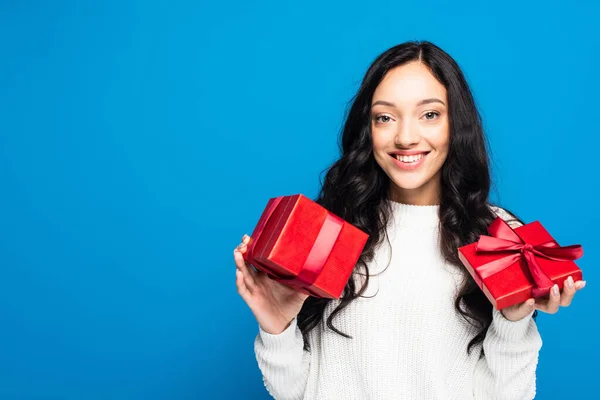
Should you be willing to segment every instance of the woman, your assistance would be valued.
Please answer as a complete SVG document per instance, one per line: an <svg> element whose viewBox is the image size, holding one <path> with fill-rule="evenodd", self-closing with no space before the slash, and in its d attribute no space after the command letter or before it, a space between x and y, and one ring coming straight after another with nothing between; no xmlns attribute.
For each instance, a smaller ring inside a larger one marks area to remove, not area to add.
<svg viewBox="0 0 600 400"><path fill-rule="evenodd" d="M244 264L242 255L247 249L248 235L234 251L237 288L260 324L254 348L267 390L275 399L532 399L536 393L535 376L541 341L534 318L536 309L550 314L571 303L573 296L586 282L567 279L562 294L555 285L547 299L533 299L500 311L494 309L457 258L457 247L475 242L497 215L514 227L522 224L505 210L488 204L490 181L486 144L479 113L459 65L445 52L430 42L408 42L394 47L381 54L368 69L347 117L343 132L341 158L330 167L316 202L371 235L340 300L312 298L280 284Z"/></svg>

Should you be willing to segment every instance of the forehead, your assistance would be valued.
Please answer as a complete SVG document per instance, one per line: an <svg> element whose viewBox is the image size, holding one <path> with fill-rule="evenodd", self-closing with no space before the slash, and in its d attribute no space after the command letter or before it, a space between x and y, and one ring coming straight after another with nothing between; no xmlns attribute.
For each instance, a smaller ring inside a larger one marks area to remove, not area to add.
<svg viewBox="0 0 600 400"><path fill-rule="evenodd" d="M424 64L417 62L412 62L397 67L389 71L384 77L374 92L373 101L380 100L385 100L400 104L410 105L426 98L436 97L442 100L447 104L445 87L438 81Z"/></svg>

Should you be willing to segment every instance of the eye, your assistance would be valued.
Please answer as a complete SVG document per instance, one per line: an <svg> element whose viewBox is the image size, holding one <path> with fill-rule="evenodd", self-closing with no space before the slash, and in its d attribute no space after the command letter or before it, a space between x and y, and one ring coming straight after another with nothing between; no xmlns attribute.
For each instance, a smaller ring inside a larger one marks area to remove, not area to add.
<svg viewBox="0 0 600 400"><path fill-rule="evenodd" d="M440 113L438 112L431 111L424 114L424 115L427 120L431 120L435 119L436 116L439 117Z"/></svg>
<svg viewBox="0 0 600 400"><path fill-rule="evenodd" d="M391 119L391 117L387 115L380 115L375 118L376 122L381 122L386 123L390 121Z"/></svg>

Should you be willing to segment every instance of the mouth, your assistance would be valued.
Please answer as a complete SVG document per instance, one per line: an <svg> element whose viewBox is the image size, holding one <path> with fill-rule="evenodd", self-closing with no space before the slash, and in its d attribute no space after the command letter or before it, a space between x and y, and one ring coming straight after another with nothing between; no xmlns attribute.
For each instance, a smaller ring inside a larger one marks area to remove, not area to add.
<svg viewBox="0 0 600 400"><path fill-rule="evenodd" d="M415 170L421 166L424 162L429 152L412 152L412 154L401 154L391 153L389 154L393 159L396 166L401 169L410 171Z"/></svg>
<svg viewBox="0 0 600 400"><path fill-rule="evenodd" d="M389 154L397 160L404 163L411 164L418 162L420 160L428 154L426 153L422 153L418 154L409 156L405 156L398 154Z"/></svg>
<svg viewBox="0 0 600 400"><path fill-rule="evenodd" d="M421 153L410 154L412 155L395 154L391 153L389 155L398 161L407 164L415 164L417 163L425 157L429 152L419 152Z"/></svg>

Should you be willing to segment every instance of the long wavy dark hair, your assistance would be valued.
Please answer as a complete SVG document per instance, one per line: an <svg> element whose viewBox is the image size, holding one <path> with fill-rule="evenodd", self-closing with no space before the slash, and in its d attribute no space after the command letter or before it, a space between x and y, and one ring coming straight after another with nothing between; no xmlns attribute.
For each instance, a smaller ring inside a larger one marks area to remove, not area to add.
<svg viewBox="0 0 600 400"><path fill-rule="evenodd" d="M470 353L472 346L482 342L492 319L492 306L458 259L457 248L476 241L496 216L490 207L488 200L491 182L489 170L488 148L478 110L463 73L453 58L430 41L401 43L379 55L368 69L357 93L352 100L341 135L340 145L341 157L327 170L316 202L371 235L353 271L366 277L364 284L358 289L354 279L349 279L338 305L327 318L327 326L340 335L350 337L333 326L333 318L350 303L362 295L368 284L368 262L373 259L376 246L384 239L386 227L391 216L391 205L388 201L390 185L389 178L376 162L373 153L371 133L371 104L373 93L388 71L401 65L414 61L422 62L447 90L450 135L449 151L441 173L441 198L439 211L442 253L446 260L462 268L464 275L463 284L455 301L455 308L466 320L477 328L479 333L471 340L466 350ZM322 321L326 306L332 300L310 297L305 302L298 317L298 325L304 336L305 349L310 349L307 338L308 332Z"/></svg>

